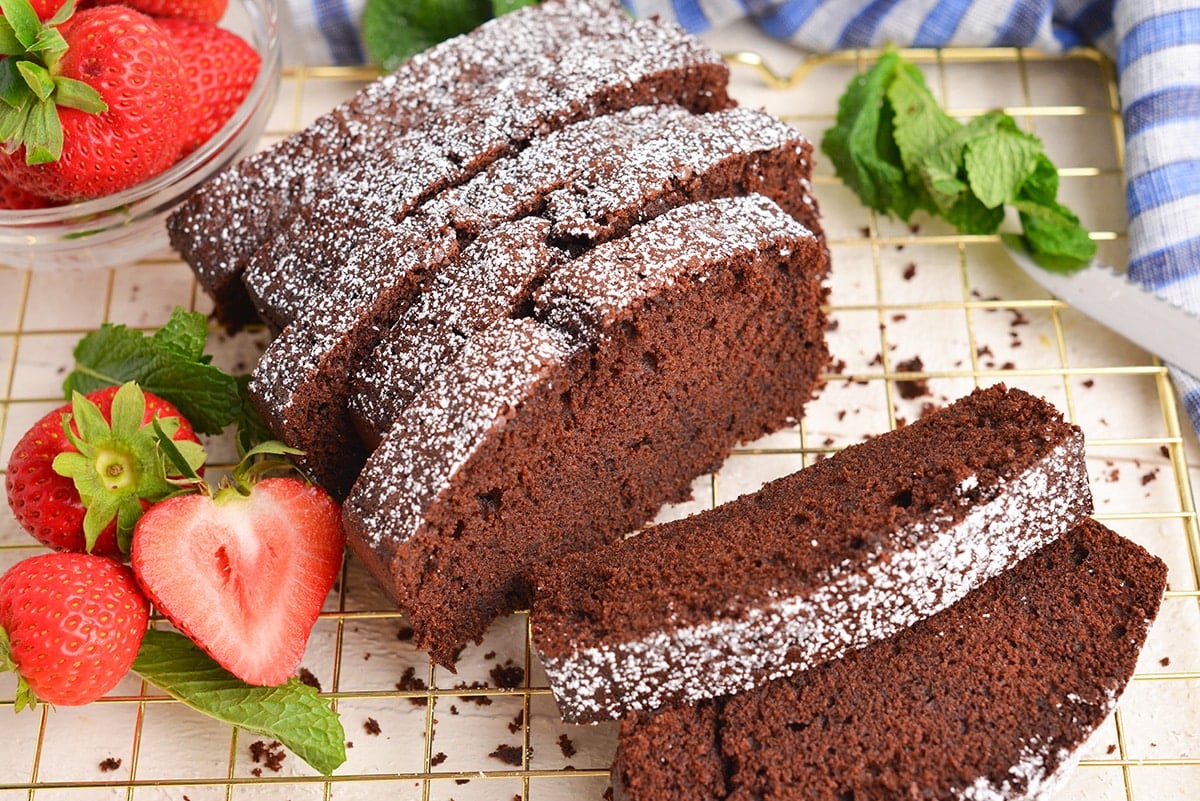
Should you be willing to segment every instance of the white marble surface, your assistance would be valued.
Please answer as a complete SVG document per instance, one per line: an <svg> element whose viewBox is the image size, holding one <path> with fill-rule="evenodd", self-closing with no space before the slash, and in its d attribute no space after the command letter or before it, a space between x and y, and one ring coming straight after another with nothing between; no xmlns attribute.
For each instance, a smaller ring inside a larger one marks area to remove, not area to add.
<svg viewBox="0 0 1200 801"><path fill-rule="evenodd" d="M803 424L742 449L714 476L697 480L694 502L663 510L663 520L710 506L921 413L922 403L945 403L977 386L1003 381L1049 397L1085 429L1098 517L1168 561L1171 591L1116 721L1109 723L1060 799L1186 799L1200 787L1200 598L1196 582L1199 555L1188 550L1188 532L1197 540L1193 488L1200 483L1200 450L1191 431L1181 430L1166 375L1147 354L1049 298L1011 266L994 240L957 238L944 225L922 218L917 229L869 215L833 178L822 158L816 185L833 251L830 342L841 367L810 407ZM540 667L528 655L524 614L497 622L484 644L466 649L457 676L431 666L410 644L396 639L404 624L359 566L351 563L315 632L304 664L336 698L353 748L332 782L322 781L291 755L276 773L251 763L247 744L260 738L214 723L126 680L101 704L11 715L13 680L0 675L0 799L373 799L599 799L604 795L616 727L570 727L559 722ZM162 324L175 304L208 309L185 266L168 255L112 271L67 274L0 271L0 455L5 464L13 444L30 423L56 404L75 340L105 320L149 328ZM1103 234L1102 256L1121 265L1124 217L1115 128L1103 74L1087 59L1019 62L1011 51L998 60L925 64L940 99L956 114L1005 105L1042 138L1065 174L1064 193L1086 224ZM767 106L818 141L855 66L836 62L817 66L791 89L767 89L755 70L734 67L735 94L746 104ZM287 77L267 142L310 120L355 89L359 74L299 73ZM709 37L722 51L753 47L784 75L799 63L801 55L763 41L749 29L735 28ZM230 369L247 370L266 337L261 331L228 336L214 331L211 347ZM0 508L0 570L37 551L6 510ZM932 394L907 402L896 393L896 368L919 355ZM523 668L517 690L498 690L491 670L508 665ZM501 745L529 746L527 761L514 767L490 755ZM229 458L228 442L215 442L217 458ZM121 763L111 771L99 767L109 757Z"/></svg>

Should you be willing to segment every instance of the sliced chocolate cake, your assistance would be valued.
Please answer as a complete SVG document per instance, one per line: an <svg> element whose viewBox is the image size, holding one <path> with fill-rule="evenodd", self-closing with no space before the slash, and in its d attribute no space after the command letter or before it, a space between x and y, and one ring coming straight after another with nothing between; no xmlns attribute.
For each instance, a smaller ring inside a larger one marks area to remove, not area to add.
<svg viewBox="0 0 1200 801"><path fill-rule="evenodd" d="M549 239L570 251L623 234L629 227L689 201L757 191L767 195L813 231L820 231L809 181L811 146L796 130L761 112L741 108L699 116L674 107L644 107L578 124L538 140L516 157L500 160L470 182L440 196L430 207L443 208L462 238L474 236L508 220L538 212L550 222ZM511 313L549 271L522 274L512 263L499 263L495 274L453 268L439 272L432 288L393 327L373 355L357 370L350 408L367 442L375 442L420 388L462 344L469 332L486 326L500 313ZM298 310L311 306L314 289L307 288L303 295L277 299L276 305Z"/></svg>
<svg viewBox="0 0 1200 801"><path fill-rule="evenodd" d="M570 345L549 364L523 362L515 376L486 359L515 356L488 344L495 326L471 337L455 361L436 375L406 407L369 460L344 507L348 539L409 614L417 644L448 665L458 644L479 637L495 617L529 603L530 571L537 565L613 540L652 517L662 503L687 498L693 478L718 466L736 444L780 427L799 415L828 359L821 308L826 257L822 242L766 197L752 196L692 204L673 210L556 268L531 299L530 323L565 335Z"/></svg>
<svg viewBox="0 0 1200 801"><path fill-rule="evenodd" d="M466 241L501 223L537 213L553 221L552 236L557 243L576 248L621 234L631 225L689 201L754 192L768 195L813 231L820 232L816 205L811 196L811 144L791 127L762 112L738 108L699 116L679 106L651 106L632 109L586 120L536 138L520 153L499 159L467 183L439 194L426 209L444 210L452 225ZM292 227L263 248L251 261L243 278L261 316L278 329L302 318L313 299L335 286L350 254L366 247L401 214L384 213L372 206L416 195L408 190L384 191L389 182L377 173L372 178L381 200L347 203L342 196L295 217ZM428 164L409 160L412 183L430 184Z"/></svg>
<svg viewBox="0 0 1200 801"><path fill-rule="evenodd" d="M942 609L1070 528L1093 510L1081 432L1042 399L998 385L974 393L903 428L853 447L717 508L652 529L589 554L552 561L539 574L532 617L534 642L565 720L591 722L746 690L766 680L792 674L884 637Z"/></svg>
<svg viewBox="0 0 1200 801"><path fill-rule="evenodd" d="M1164 592L1167 571L1161 560L1090 519L943 611L890 637L815 668L734 696L673 708L654 716L638 713L623 719L612 779L617 801L669 801L698 798L737 801L892 801L899 798L1011 801L1048 798L1069 775L1091 737L1113 709L1129 679Z"/></svg>
<svg viewBox="0 0 1200 801"><path fill-rule="evenodd" d="M729 107L726 89L728 69L718 55L678 28L655 21L633 20L615 0L551 0L497 18L470 34L452 39L416 56L396 72L378 80L304 130L216 177L171 216L168 226L173 244L195 271L204 289L216 300L219 315L229 323L245 322L251 305L238 279L248 260L300 210L321 203L344 206L368 220L386 196L397 213L446 186L467 179L497 156L521 147L532 136L580 120L639 105L678 104L700 112ZM361 202L375 203L367 212L354 208ZM419 162L424 174L407 167Z"/></svg>
<svg viewBox="0 0 1200 801"><path fill-rule="evenodd" d="M445 266L478 250L469 231L454 228L454 214L489 212L495 221L504 215L484 201L479 186L469 185L463 193L435 199L397 225L382 229L368 246L352 248L333 285L316 294L285 281L271 290L293 321L269 347L256 372L251 391L276 435L307 453L306 466L317 480L339 495L348 488L364 461L349 409L352 376L359 375L362 392L390 392L389 380L371 381L371 374L382 368L367 358ZM639 155L631 161L612 151L580 172L580 180L549 192L543 215L482 229L480 242L500 233L507 245L487 251L504 260L503 247L583 253L592 241L619 235L677 204L758 189L812 219L816 209L808 190L811 146L791 128L756 111L694 117L703 125L680 125L677 137L669 129L626 153ZM406 399L381 396L368 431L380 432L392 421ZM433 248L433 260L423 261L423 238L437 243L453 234L462 256L449 255L441 244ZM527 282L549 272L549 264L523 258L511 260L526 265ZM824 255L805 275L825 275ZM537 194L537 188L513 189L517 199ZM489 190L502 196L505 183L501 174ZM514 230L537 239L518 244ZM515 276L517 264L508 264L504 271ZM486 287L467 287L472 296ZM471 276L476 266L458 272Z"/></svg>

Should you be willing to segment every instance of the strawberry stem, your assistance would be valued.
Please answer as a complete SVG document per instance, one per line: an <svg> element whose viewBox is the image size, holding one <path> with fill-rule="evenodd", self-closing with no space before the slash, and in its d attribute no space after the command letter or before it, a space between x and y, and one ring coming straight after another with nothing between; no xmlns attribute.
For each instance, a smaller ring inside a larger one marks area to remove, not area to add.
<svg viewBox="0 0 1200 801"><path fill-rule="evenodd" d="M27 707L31 709L36 708L37 698L20 672L18 667L12 657L10 637L4 627L0 625L0 673L10 671L17 674L17 684L14 707L14 712L19 712Z"/></svg>

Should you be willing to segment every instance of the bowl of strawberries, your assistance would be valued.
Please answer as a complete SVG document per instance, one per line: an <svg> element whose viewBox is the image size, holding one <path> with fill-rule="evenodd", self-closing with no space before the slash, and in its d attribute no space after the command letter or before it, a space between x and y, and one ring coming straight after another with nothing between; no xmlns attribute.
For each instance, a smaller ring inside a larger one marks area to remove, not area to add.
<svg viewBox="0 0 1200 801"><path fill-rule="evenodd" d="M112 267L167 251L165 220L172 210L204 181L257 148L278 91L281 67L276 0L0 0L0 266L32 269Z"/></svg>

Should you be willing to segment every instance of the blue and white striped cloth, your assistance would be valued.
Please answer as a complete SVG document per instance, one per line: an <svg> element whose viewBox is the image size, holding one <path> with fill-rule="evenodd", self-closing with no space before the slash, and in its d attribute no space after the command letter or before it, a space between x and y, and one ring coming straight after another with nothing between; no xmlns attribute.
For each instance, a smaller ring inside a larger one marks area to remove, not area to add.
<svg viewBox="0 0 1200 801"><path fill-rule="evenodd" d="M1117 65L1126 143L1127 201L1129 216L1130 277L1180 305L1200 313L1200 0L623 0L637 16L662 15L697 33L750 16L767 34L813 52L860 47L879 47L890 41L903 46L1028 46L1056 53L1081 44L1093 45L1110 55ZM305 53L327 52L332 63L354 63L363 57L356 25L364 0L290 0L297 32L310 37L303 45ZM1200 379L1171 369L1193 427L1200 433Z"/></svg>

